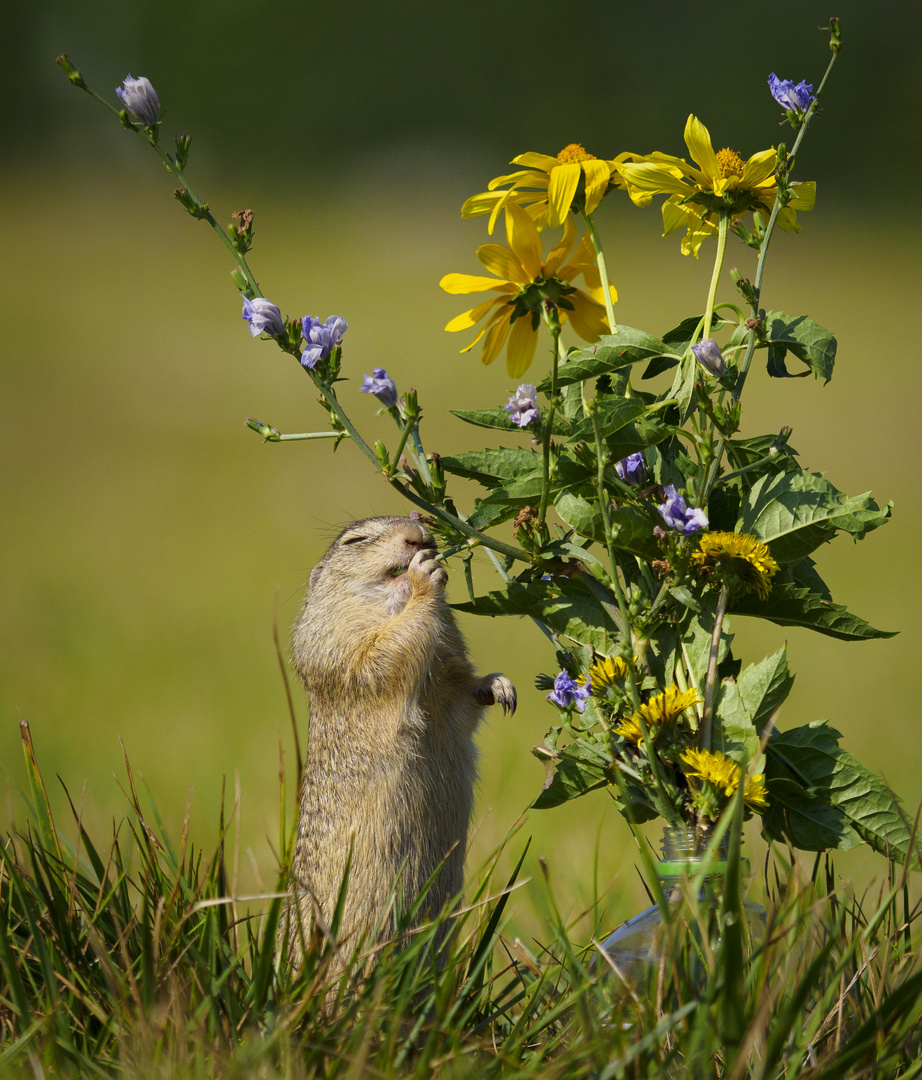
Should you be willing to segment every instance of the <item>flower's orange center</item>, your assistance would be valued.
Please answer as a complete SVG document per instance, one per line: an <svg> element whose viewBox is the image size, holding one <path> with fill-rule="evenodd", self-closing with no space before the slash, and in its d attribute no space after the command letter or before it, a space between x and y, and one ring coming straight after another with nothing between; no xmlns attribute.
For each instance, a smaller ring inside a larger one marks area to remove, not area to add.
<svg viewBox="0 0 922 1080"><path fill-rule="evenodd" d="M745 166L740 156L734 151L728 148L724 148L716 154L720 177L725 179L731 177L742 177Z"/></svg>
<svg viewBox="0 0 922 1080"><path fill-rule="evenodd" d="M581 144L575 143L571 143L562 149L557 156L559 164L578 163L589 160L596 160L595 156L586 152Z"/></svg>

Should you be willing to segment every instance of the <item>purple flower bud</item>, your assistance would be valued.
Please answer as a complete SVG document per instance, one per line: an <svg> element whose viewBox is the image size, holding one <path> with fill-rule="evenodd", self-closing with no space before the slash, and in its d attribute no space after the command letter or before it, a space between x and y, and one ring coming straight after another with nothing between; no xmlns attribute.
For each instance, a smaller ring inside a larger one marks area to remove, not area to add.
<svg viewBox="0 0 922 1080"><path fill-rule="evenodd" d="M724 374L726 367L720 348L714 339L706 338L692 346L692 352L703 368L711 375L720 376Z"/></svg>
<svg viewBox="0 0 922 1080"><path fill-rule="evenodd" d="M666 501L657 508L665 523L671 528L682 533L682 535L688 536L708 526L708 519L704 511L699 508L689 508L682 496L677 493L676 488L672 485L668 485L664 488L666 495Z"/></svg>
<svg viewBox="0 0 922 1080"><path fill-rule="evenodd" d="M313 368L319 360L326 359L340 343L349 323L339 316L330 316L322 324L318 317L306 316L302 319L302 331L306 347L302 353L301 362L305 367Z"/></svg>
<svg viewBox="0 0 922 1080"><path fill-rule="evenodd" d="M157 122L159 110L159 101L158 96L149 80L144 77L134 78L129 74L120 87L116 88L116 93L129 113L146 126L153 127Z"/></svg>
<svg viewBox="0 0 922 1080"><path fill-rule="evenodd" d="M397 387L394 381L388 377L385 368L374 368L372 376L365 375L363 384L360 388L360 392L374 394L383 405L389 408L396 405L398 397Z"/></svg>
<svg viewBox="0 0 922 1080"><path fill-rule="evenodd" d="M521 384L503 408L508 412L513 423L522 428L538 421L540 417L540 409L537 404L537 390L535 384Z"/></svg>
<svg viewBox="0 0 922 1080"><path fill-rule="evenodd" d="M571 677L567 671L562 670L555 679L553 691L546 695L546 699L551 701L562 708L571 708L575 706L580 713L585 712L585 701L591 694L591 682L587 680L586 686L582 687Z"/></svg>
<svg viewBox="0 0 922 1080"><path fill-rule="evenodd" d="M624 481L634 486L639 486L643 484L646 478L645 462L642 453L636 452L616 463L615 469L619 477Z"/></svg>
<svg viewBox="0 0 922 1080"><path fill-rule="evenodd" d="M804 113L815 99L812 85L802 81L795 86L791 80L779 80L773 72L769 77L768 84L773 98L786 110L795 112L799 115Z"/></svg>
<svg viewBox="0 0 922 1080"><path fill-rule="evenodd" d="M285 332L285 327L280 310L276 305L265 299L261 298L249 299L244 297L242 318L250 323L249 328L251 335L255 338L264 332L275 338L282 336Z"/></svg>

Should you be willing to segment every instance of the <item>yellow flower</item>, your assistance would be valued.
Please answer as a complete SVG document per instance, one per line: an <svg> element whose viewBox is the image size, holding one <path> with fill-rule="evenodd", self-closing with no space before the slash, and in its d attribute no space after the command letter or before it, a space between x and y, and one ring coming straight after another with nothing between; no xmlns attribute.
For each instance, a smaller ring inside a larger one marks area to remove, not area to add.
<svg viewBox="0 0 922 1080"><path fill-rule="evenodd" d="M735 221L750 211L762 210L770 213L777 195L777 184L773 175L778 160L775 148L758 152L744 162L736 152L727 148L715 153L708 130L694 115L690 115L685 128L685 142L697 168L682 159L657 152L619 167L629 195L638 206L647 206L655 193L669 195L662 208L665 235L682 227L686 228L681 252L696 256L703 240L717 233L718 210L728 210ZM800 231L795 210L808 210L814 207L816 188L815 182L792 183L793 198L779 213L777 223L784 231Z"/></svg>
<svg viewBox="0 0 922 1080"><path fill-rule="evenodd" d="M589 670L589 677L594 690L605 689L612 686L617 682L622 682L628 677L628 664L620 657L613 658L603 657L591 666Z"/></svg>
<svg viewBox="0 0 922 1080"><path fill-rule="evenodd" d="M697 779L709 784L728 798L733 796L738 789L741 773L740 766L720 752L689 748L681 754L680 758L686 776L691 779ZM744 794L744 800L752 809L764 809L768 804L767 793L762 773L747 778Z"/></svg>
<svg viewBox="0 0 922 1080"><path fill-rule="evenodd" d="M541 238L534 221L520 206L509 202L504 209L509 247L492 244L482 245L477 251L478 259L495 277L448 273L439 283L447 293L462 294L495 290L499 295L452 319L444 328L451 332L467 329L487 317L477 336L461 352L467 352L483 337L481 359L484 364L492 364L508 341L506 359L508 375L516 379L525 372L533 360L542 311L546 299L556 304L561 324L569 320L575 331L584 340L593 342L609 330L604 307L604 293L590 238L586 233L577 245L577 233L572 218L567 219L563 236L543 262ZM586 293L569 283L580 274L585 278ZM613 302L618 299L614 288L608 283Z"/></svg>
<svg viewBox="0 0 922 1080"><path fill-rule="evenodd" d="M742 592L754 591L762 600L767 599L771 589L771 580L780 568L766 545L751 535L719 531L700 534L698 549L692 555L693 560L700 566L713 572L718 581Z"/></svg>
<svg viewBox="0 0 922 1080"><path fill-rule="evenodd" d="M490 213L488 232L492 234L499 212L512 201L526 208L540 229L562 225L576 200L590 214L595 210L608 190L623 186L618 170L620 163L636 155L622 153L612 160L599 159L586 152L580 143L571 143L554 156L531 152L516 156L511 163L526 166L522 170L491 180L488 191L471 197L462 205L462 217L470 217ZM496 190L508 184L512 185L504 190Z"/></svg>
<svg viewBox="0 0 922 1080"><path fill-rule="evenodd" d="M616 734L639 745L644 740L640 721L641 717L654 739L658 732L674 724L681 714L700 700L694 688L681 693L677 686L671 685L662 693L654 696L634 713L631 718L623 721L614 729Z"/></svg>

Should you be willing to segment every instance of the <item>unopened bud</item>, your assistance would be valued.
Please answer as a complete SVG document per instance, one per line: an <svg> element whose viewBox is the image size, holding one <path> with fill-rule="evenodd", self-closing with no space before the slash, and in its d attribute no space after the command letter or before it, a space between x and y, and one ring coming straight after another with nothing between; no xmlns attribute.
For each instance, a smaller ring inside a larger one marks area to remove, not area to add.
<svg viewBox="0 0 922 1080"><path fill-rule="evenodd" d="M699 363L710 375L721 376L725 371L725 363L720 349L716 342L713 338L706 338L692 346L692 352Z"/></svg>
<svg viewBox="0 0 922 1080"><path fill-rule="evenodd" d="M84 89L88 89L80 71L74 65L66 54L62 54L54 60L62 69L71 83L80 88Z"/></svg>

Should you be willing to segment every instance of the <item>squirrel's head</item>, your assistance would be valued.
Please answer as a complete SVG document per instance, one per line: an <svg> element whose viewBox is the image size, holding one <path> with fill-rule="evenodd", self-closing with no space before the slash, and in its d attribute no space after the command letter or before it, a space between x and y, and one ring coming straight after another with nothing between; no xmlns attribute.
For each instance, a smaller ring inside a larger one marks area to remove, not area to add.
<svg viewBox="0 0 922 1080"><path fill-rule="evenodd" d="M339 535L323 558L313 569L310 576L310 590L334 588L338 591L350 591L371 599L373 595L379 595L389 607L401 608L409 597L409 589L405 574L412 559L420 550L436 548L432 534L421 521L407 517L380 517L361 520L350 525Z"/></svg>

